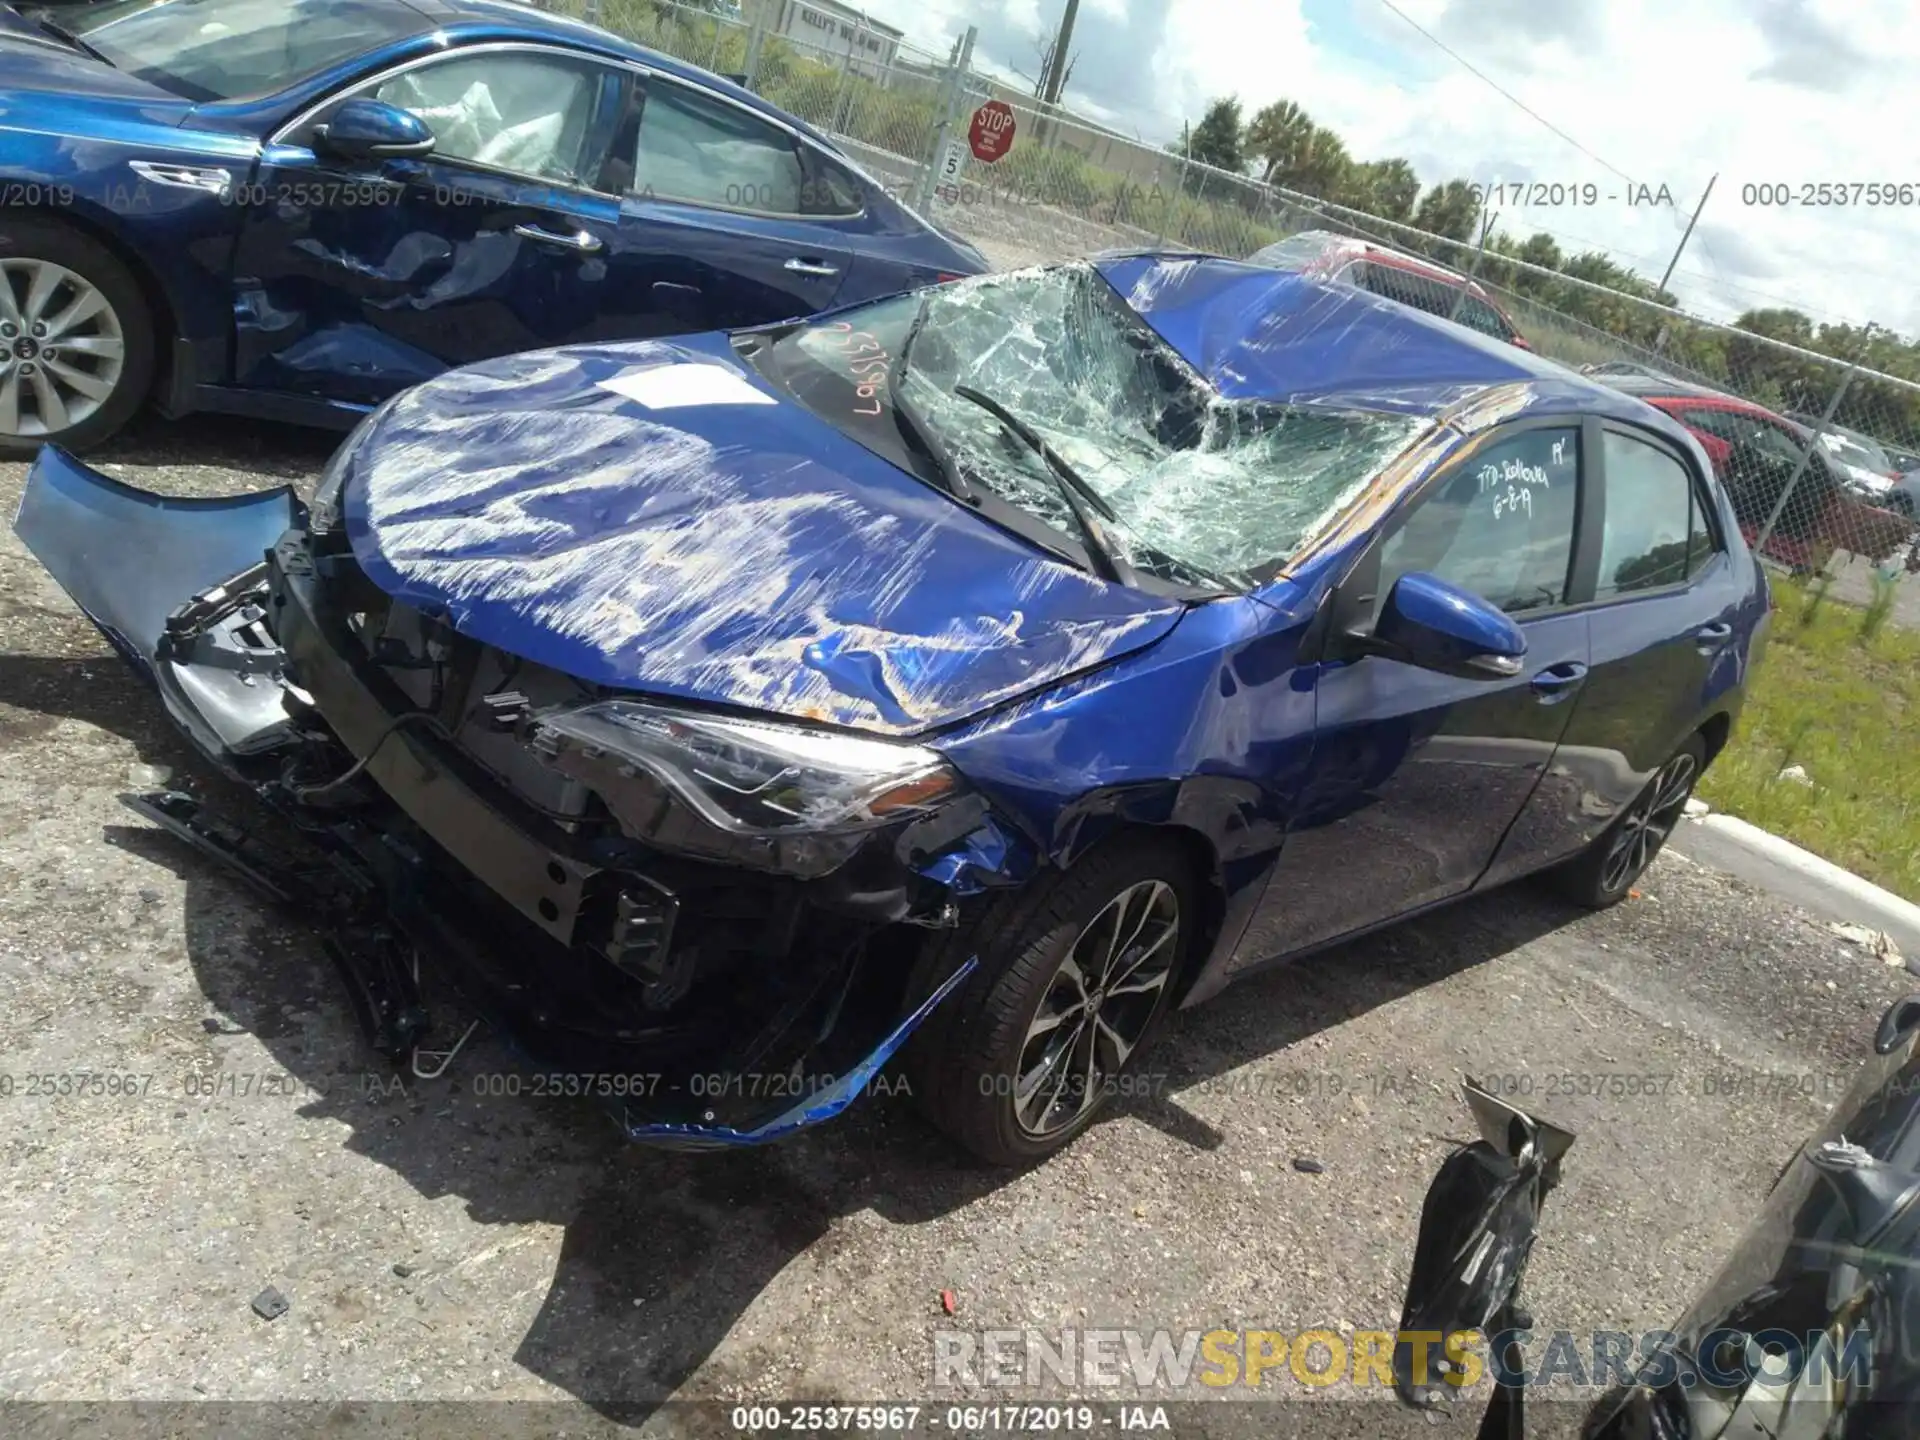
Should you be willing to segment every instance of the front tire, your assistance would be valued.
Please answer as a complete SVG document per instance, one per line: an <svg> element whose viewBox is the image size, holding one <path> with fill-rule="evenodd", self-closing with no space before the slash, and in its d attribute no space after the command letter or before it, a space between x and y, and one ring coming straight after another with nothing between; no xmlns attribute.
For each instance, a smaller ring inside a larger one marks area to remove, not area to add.
<svg viewBox="0 0 1920 1440"><path fill-rule="evenodd" d="M1592 909L1604 909L1622 901L1657 856L1681 818L1706 763L1705 741L1696 733L1674 753L1606 831L1587 850L1554 875L1558 890L1571 901Z"/></svg>
<svg viewBox="0 0 1920 1440"><path fill-rule="evenodd" d="M87 235L55 221L0 216L0 456L29 457L48 441L76 451L99 444L123 427L147 396L154 376L155 340L152 320L139 284L117 256Z"/></svg>
<svg viewBox="0 0 1920 1440"><path fill-rule="evenodd" d="M1104 844L1067 872L1052 872L1029 888L989 904L968 927L937 942L937 969L978 954L981 970L915 1037L908 1058L909 1077L925 1114L957 1143L991 1165L1024 1166L1058 1152L1092 1124L1158 1032L1188 961L1198 922L1193 874L1183 848L1156 836L1126 836Z"/></svg>

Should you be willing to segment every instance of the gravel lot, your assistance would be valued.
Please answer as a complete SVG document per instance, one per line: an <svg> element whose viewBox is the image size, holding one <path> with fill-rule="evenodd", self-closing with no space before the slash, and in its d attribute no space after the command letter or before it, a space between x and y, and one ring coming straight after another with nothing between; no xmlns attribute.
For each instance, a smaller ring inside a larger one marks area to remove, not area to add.
<svg viewBox="0 0 1920 1440"><path fill-rule="evenodd" d="M0 548L0 1076L14 1077L0 1157L0 1395L30 1400L546 1400L540 1425L581 1433L644 1415L665 1397L933 1399L930 1334L936 1327L1392 1328L1426 1181L1466 1121L1454 1088L1461 1071L1526 1078L1539 1109L1581 1133L1532 1266L1530 1302L1544 1326L1648 1328L1677 1315L1862 1055L1874 1021L1905 978L1737 881L1670 856L1635 902L1587 917L1522 886L1251 981L1175 1021L1162 1054L1166 1082L1041 1170L1014 1176L969 1168L896 1096L783 1147L711 1158L629 1148L581 1102L475 1095L507 1063L493 1041L476 1041L442 1081L394 1085L361 1044L326 959L296 918L271 912L115 800L161 777L219 796L104 644L8 533ZM314 476L332 437L210 419L145 426L100 459L114 475L164 492L213 494ZM1341 1388L1316 1392L1302 1433L1393 1433L1402 1418ZM138 1097L27 1095L25 1076L104 1071L152 1078ZM1544 1098L1555 1074L1670 1076L1664 1095ZM1807 1075L1811 1097L1726 1080ZM24 467L0 465L0 511L12 515ZM270 1284L292 1302L273 1322L248 1307ZM697 1429L697 1415L661 1411L655 1428ZM1293 1380L1270 1376L1265 1394L1305 1394Z"/></svg>

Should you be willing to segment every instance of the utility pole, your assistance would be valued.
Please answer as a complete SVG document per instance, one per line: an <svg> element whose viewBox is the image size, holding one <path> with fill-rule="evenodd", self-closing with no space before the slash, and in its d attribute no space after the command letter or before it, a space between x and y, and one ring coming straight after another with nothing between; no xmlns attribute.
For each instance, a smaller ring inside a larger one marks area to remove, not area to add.
<svg viewBox="0 0 1920 1440"><path fill-rule="evenodd" d="M1667 285L1692 234L1717 178L1717 172L1709 181L1659 284L1656 294L1666 292Z"/></svg>
<svg viewBox="0 0 1920 1440"><path fill-rule="evenodd" d="M1051 57L1044 76L1044 86L1041 98L1047 105L1058 105L1065 81L1071 44L1080 0L1067 0L1059 29L1053 44Z"/></svg>

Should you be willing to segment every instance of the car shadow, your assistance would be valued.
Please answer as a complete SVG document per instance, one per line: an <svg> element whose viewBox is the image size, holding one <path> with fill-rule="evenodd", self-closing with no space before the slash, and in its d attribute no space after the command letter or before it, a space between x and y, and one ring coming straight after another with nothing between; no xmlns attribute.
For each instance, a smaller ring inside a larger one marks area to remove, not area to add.
<svg viewBox="0 0 1920 1440"><path fill-rule="evenodd" d="M131 818L102 837L183 879L185 952L205 1001L210 1070L233 1035L250 1034L299 1089L301 1119L339 1121L345 1149L388 1169L427 1201L454 1197L480 1226L560 1226L564 1237L542 1303L511 1358L526 1370L613 1420L637 1424L703 1368L701 1390L762 1385L772 1358L749 1337L716 1354L750 1304L801 1257L826 1268L845 1241L845 1221L869 1211L890 1227L928 1224L989 1194L1016 1176L974 1165L923 1123L905 1094L873 1095L834 1123L771 1147L687 1155L630 1145L587 1100L533 1096L501 1043L482 1033L438 1080L418 1080L384 1065L362 1039L321 944L300 917L262 903L205 856ZM1482 900L1240 982L1234 1001L1177 1015L1160 1047L1166 1092L1122 1109L1196 1147L1218 1146L1222 1138L1180 1105L1178 1091L1276 1052L1445 976L1490 960L1579 913L1546 900L1508 891L1491 904ZM74 717L125 736L149 763L170 765L227 820L247 821L248 797L216 776L173 737L149 692L114 662L0 656L0 701L44 715ZM471 1310L498 1309L512 1235L474 1255L396 1255L418 1269L407 1282ZM355 1305L345 1293L326 1301L349 1321ZM436 1017L438 1034L452 1040L464 1022Z"/></svg>

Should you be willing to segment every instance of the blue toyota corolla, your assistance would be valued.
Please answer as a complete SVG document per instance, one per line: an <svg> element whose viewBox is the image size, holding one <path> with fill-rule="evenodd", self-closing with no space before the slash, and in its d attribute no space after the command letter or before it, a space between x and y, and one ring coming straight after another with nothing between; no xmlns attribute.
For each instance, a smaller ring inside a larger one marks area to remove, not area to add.
<svg viewBox="0 0 1920 1440"><path fill-rule="evenodd" d="M732 83L576 22L498 0L102 0L58 8L0 5L0 454L27 454L47 439L78 450L108 437L151 397L169 414L208 409L343 427L398 390L465 362L570 342L643 338L767 323L987 269L978 253L910 214L823 136Z"/></svg>
<svg viewBox="0 0 1920 1440"><path fill-rule="evenodd" d="M553 349L455 370L387 403L342 445L308 508L284 490L214 501L165 499L121 486L48 447L34 466L16 528L207 754L301 830L326 863L272 854L178 793L138 797L136 806L322 924L381 1045L402 1054L431 1033L414 958L427 956L543 1064L613 1101L635 1137L693 1146L763 1140L839 1111L906 1045L905 1074L934 1120L981 1157L1014 1164L1066 1144L1130 1078L1163 1016L1257 967L1540 870L1588 906L1618 901L1662 846L1699 775L1728 742L1767 627L1769 591L1695 440L1662 413L1532 355L1351 288L1207 257L1122 255L941 285L798 322L688 338Z"/></svg>

